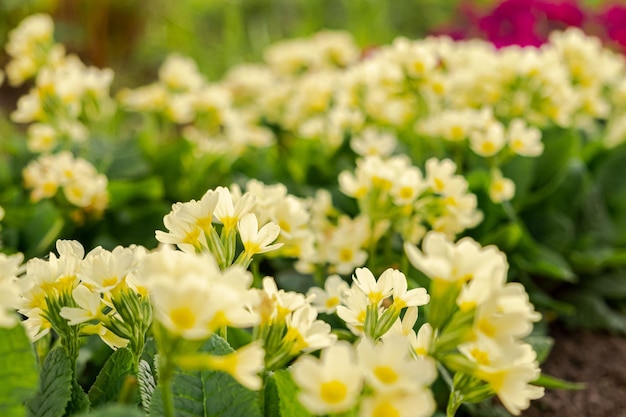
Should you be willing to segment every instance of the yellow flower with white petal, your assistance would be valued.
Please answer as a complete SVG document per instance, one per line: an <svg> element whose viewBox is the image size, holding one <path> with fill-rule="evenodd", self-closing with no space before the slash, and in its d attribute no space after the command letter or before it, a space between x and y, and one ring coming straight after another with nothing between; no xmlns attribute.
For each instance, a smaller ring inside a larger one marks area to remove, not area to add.
<svg viewBox="0 0 626 417"><path fill-rule="evenodd" d="M498 204L510 200L514 197L515 193L515 183L510 179L503 177L501 171L497 169L493 169L491 173L491 178L489 186L489 194L490 198L494 203Z"/></svg>
<svg viewBox="0 0 626 417"><path fill-rule="evenodd" d="M541 155L544 149L544 145L541 141L541 131L538 129L527 125L524 119L516 118L511 121L508 127L507 134L508 145L516 154L529 157L535 157Z"/></svg>
<svg viewBox="0 0 626 417"><path fill-rule="evenodd" d="M7 255L0 252L0 327L11 327L18 323L18 316L16 313L20 303L20 289L16 282L18 274L20 273L20 266L23 260L23 256L20 252L14 255ZM0 213L0 220L2 215L4 213Z"/></svg>
<svg viewBox="0 0 626 417"><path fill-rule="evenodd" d="M262 386L262 380L259 374L263 369L265 352L259 343L251 343L229 354L218 356L209 356L208 362L212 369L222 371L229 374L242 385L247 388L253 390L259 390Z"/></svg>
<svg viewBox="0 0 626 417"><path fill-rule="evenodd" d="M346 324L353 333L357 335L362 335L364 331L364 327L367 315L367 311L370 304L370 301L366 293L365 293L357 286L353 285L350 289L344 292L342 299L342 305L337 306L336 313Z"/></svg>
<svg viewBox="0 0 626 417"><path fill-rule="evenodd" d="M396 147L398 141L392 132L382 131L372 127L368 127L358 134L352 137L350 141L350 148L356 153L361 156L374 155L378 155L382 157L389 157Z"/></svg>
<svg viewBox="0 0 626 417"><path fill-rule="evenodd" d="M473 132L470 136L470 147L475 154L485 157L492 156L499 152L506 144L504 128L502 124L498 122L493 122L482 129Z"/></svg>
<svg viewBox="0 0 626 417"><path fill-rule="evenodd" d="M119 246L110 251L97 247L88 253L82 263L78 275L82 282L87 283L99 293L104 293L112 290L125 280L126 276L135 268L136 264L134 253L131 249Z"/></svg>
<svg viewBox="0 0 626 417"><path fill-rule="evenodd" d="M377 392L372 395L365 398L360 407L358 417L424 417L431 416L437 407L431 391L422 387L397 391L391 391Z"/></svg>
<svg viewBox="0 0 626 417"><path fill-rule="evenodd" d="M521 338L528 336L532 330L533 324L541 319L541 314L535 311L533 305L529 302L529 297L524 287L519 283L509 283L492 291L492 295L476 308L474 326L476 332L485 336L498 340L505 340L512 337Z"/></svg>
<svg viewBox="0 0 626 417"><path fill-rule="evenodd" d="M541 398L544 394L544 388L531 384L540 376L541 371L536 360L536 353L529 344L518 342L511 339L499 342L486 338L478 338L477 341L461 345L458 350L477 365L474 376L488 383L495 392L502 403L508 411L514 415L518 415L530 405L530 400Z"/></svg>
<svg viewBox="0 0 626 417"><path fill-rule="evenodd" d="M62 307L60 311L60 316L67 320L70 326L74 326L97 318L100 316L103 305L100 292L94 291L91 290L84 285L78 285L72 292L72 297L78 306L79 307Z"/></svg>
<svg viewBox="0 0 626 417"><path fill-rule="evenodd" d="M395 335L387 338L382 342L376 343L367 338L362 338L357 346L357 350L360 366L364 370L366 379L376 391L400 391L405 390L410 391L414 389L426 386L433 382L437 375L434 361L427 358L418 360L411 356L407 340L403 336Z"/></svg>
<svg viewBox="0 0 626 417"><path fill-rule="evenodd" d="M252 213L247 213L238 221L238 229L244 248L244 256L250 259L253 255L265 253L279 248L284 244L280 243L272 244L277 238L281 231L280 227L276 224L272 222L268 222L259 229L259 225L256 215Z"/></svg>
<svg viewBox="0 0 626 417"><path fill-rule="evenodd" d="M353 276L353 282L367 297L371 304L378 304L384 299L392 294L393 286L393 273L389 272L381 274L381 276L377 280L371 271L367 268L357 268Z"/></svg>
<svg viewBox="0 0 626 417"><path fill-rule="evenodd" d="M313 295L315 296L312 301L313 306L315 306L318 311L329 314L334 313L338 305L340 305L343 294L349 289L349 285L338 275L330 275L325 281L324 288L314 287L310 288L307 293L307 297Z"/></svg>
<svg viewBox="0 0 626 417"><path fill-rule="evenodd" d="M316 309L309 305L304 305L286 317L287 332L283 338L284 343L291 347L290 352L293 356L300 352L309 352L325 348L334 344L337 340L337 336L331 333L331 328L329 324L321 320L316 320L318 314Z"/></svg>
<svg viewBox="0 0 626 417"><path fill-rule="evenodd" d="M223 224L224 228L227 232L234 230L237 224L241 218L252 210L256 202L256 197L250 193L246 193L241 196L234 202L233 196L227 188L223 187L217 187L215 191L220 195L214 212L214 221L216 221Z"/></svg>
<svg viewBox="0 0 626 417"><path fill-rule="evenodd" d="M297 395L299 402L313 414L322 414L339 413L349 410L356 404L363 385L363 377L356 360L353 347L345 342L338 342L337 344L322 351L319 359L308 355L302 356L290 369L293 379L300 390Z"/></svg>

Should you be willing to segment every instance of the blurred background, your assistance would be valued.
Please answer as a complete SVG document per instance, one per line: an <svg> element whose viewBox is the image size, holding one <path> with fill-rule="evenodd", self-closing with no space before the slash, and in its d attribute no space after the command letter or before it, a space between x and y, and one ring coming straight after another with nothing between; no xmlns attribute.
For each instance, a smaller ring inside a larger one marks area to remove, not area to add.
<svg viewBox="0 0 626 417"><path fill-rule="evenodd" d="M69 51L77 53L87 64L115 69L114 87L139 85L153 78L157 68L169 52L176 51L194 58L202 72L212 80L219 78L230 67L237 63L261 60L264 48L281 39L307 36L323 28L348 30L365 49L389 42L396 37L420 38L430 34L447 34L456 38L479 37L491 40L498 46L514 43L535 45L545 41L548 31L569 26L583 27L586 32L598 35L617 48L626 47L626 4L621 1L581 0L402 0L154 0L147 2L139 0L1 0L0 5L0 42L5 43L9 31L28 15L39 12L51 13L55 22L57 41L66 45ZM7 57L0 53L0 64L5 65Z"/></svg>

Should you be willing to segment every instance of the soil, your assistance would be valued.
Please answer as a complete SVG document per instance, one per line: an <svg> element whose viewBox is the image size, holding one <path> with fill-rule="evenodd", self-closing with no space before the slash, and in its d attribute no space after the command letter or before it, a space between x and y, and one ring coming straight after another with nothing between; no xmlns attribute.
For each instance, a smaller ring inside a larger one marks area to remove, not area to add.
<svg viewBox="0 0 626 417"><path fill-rule="evenodd" d="M523 413L522 417L626 417L626 336L584 331L573 332L554 327L549 333L555 338L555 345L547 360L542 366L542 371L546 374L573 382L584 382L587 388L577 391L547 390L543 399L533 401L530 408Z"/></svg>

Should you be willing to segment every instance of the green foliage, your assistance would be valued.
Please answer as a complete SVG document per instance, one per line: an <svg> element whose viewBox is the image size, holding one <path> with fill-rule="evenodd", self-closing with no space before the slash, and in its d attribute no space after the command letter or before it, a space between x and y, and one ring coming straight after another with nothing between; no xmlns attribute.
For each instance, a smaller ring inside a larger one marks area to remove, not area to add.
<svg viewBox="0 0 626 417"><path fill-rule="evenodd" d="M75 417L145 417L145 414L140 411L137 407L133 406L116 404L101 407L88 413L79 414Z"/></svg>
<svg viewBox="0 0 626 417"><path fill-rule="evenodd" d="M27 402L30 417L60 417L64 416L67 408L71 407L70 403L73 398L72 392L74 387L73 380L72 362L63 348L57 347L49 352L42 364L40 374L39 389L36 396Z"/></svg>
<svg viewBox="0 0 626 417"><path fill-rule="evenodd" d="M278 396L278 401L280 413L280 417L306 417L311 415L297 400L297 387L288 370L280 370L272 374L270 378L275 384ZM273 414L265 414L269 416Z"/></svg>
<svg viewBox="0 0 626 417"><path fill-rule="evenodd" d="M216 417L232 417L241 416L258 417L262 415L257 400L257 393L243 387L229 375L221 372L213 371L192 372L177 370L174 374L172 385L173 390L175 415L179 417L191 416ZM200 350L202 352L221 355L233 352L232 348L220 336L214 335L204 343ZM150 415L159 416L164 415L163 402L158 385L150 403Z"/></svg>
<svg viewBox="0 0 626 417"><path fill-rule="evenodd" d="M112 354L102 368L88 394L92 407L97 407L104 404L118 399L126 382L129 377L134 378L133 371L133 354L127 349L123 348L116 351Z"/></svg>
<svg viewBox="0 0 626 417"><path fill-rule="evenodd" d="M0 328L0 382L0 415L8 417L22 417L26 415L26 410L23 405L25 400L32 397L37 389L38 372L35 355L31 344L22 326L18 325L11 328Z"/></svg>

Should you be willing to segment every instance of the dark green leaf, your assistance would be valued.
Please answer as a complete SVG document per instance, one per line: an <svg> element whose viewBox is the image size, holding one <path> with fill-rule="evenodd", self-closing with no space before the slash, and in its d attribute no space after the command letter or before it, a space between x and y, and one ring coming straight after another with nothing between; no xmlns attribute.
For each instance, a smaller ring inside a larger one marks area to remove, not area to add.
<svg viewBox="0 0 626 417"><path fill-rule="evenodd" d="M602 297L582 288L580 291L569 295L565 300L576 306L575 312L572 316L564 317L567 322L576 327L597 330L606 330L626 333L626 315L610 308L610 307Z"/></svg>
<svg viewBox="0 0 626 417"><path fill-rule="evenodd" d="M71 416L75 414L85 412L89 410L90 404L88 395L84 392L83 388L77 383L75 379L72 379L72 388L71 397L66 409L64 416Z"/></svg>
<svg viewBox="0 0 626 417"><path fill-rule="evenodd" d="M39 385L39 390L36 396L26 403L31 417L60 417L64 415L66 408L72 397L73 376L72 373L72 362L63 348L58 347L49 352L42 364Z"/></svg>
<svg viewBox="0 0 626 417"><path fill-rule="evenodd" d="M24 407L24 401L32 397L37 389L38 374L36 360L33 348L22 326L18 324L12 328L0 328L0 415L8 417L22 417L26 415L26 411Z"/></svg>
<svg viewBox="0 0 626 417"><path fill-rule="evenodd" d="M180 417L261 417L261 412L258 403L258 394L242 386L226 373L214 371L191 372L176 370L174 374L172 386L174 399L175 416ZM221 355L233 352L232 348L219 336L213 335L202 347L200 351L213 354ZM157 387L152 399L149 413L153 416L160 416L164 414L160 387Z"/></svg>
<svg viewBox="0 0 626 417"><path fill-rule="evenodd" d="M263 389L262 406L263 416L268 416L283 417L280 411L279 403L280 401L276 384L273 375L267 378Z"/></svg>
<svg viewBox="0 0 626 417"><path fill-rule="evenodd" d="M275 380L279 398L279 405L281 417L304 417L312 415L297 401L297 387L291 376L290 372L287 370L279 370L273 374L272 378Z"/></svg>
<svg viewBox="0 0 626 417"><path fill-rule="evenodd" d="M110 198L109 209L115 209L136 200L158 200L163 197L164 189L161 180L155 177L151 177L139 181L119 180L111 180L108 185L108 190L110 194Z"/></svg>
<svg viewBox="0 0 626 417"><path fill-rule="evenodd" d="M128 376L133 375L133 356L129 349L119 349L112 354L102 368L95 381L89 391L89 399L93 407L97 407L111 401L118 399L124 385L125 380Z"/></svg>
<svg viewBox="0 0 626 417"><path fill-rule="evenodd" d="M562 255L547 247L537 243L533 242L532 245L528 245L523 254L517 254L512 257L512 261L516 263L521 269L532 275L571 282L577 282L577 277L574 273L569 265Z"/></svg>
<svg viewBox="0 0 626 417"><path fill-rule="evenodd" d="M547 375L542 374L538 379L532 382L533 385L540 386L551 389L574 390L581 390L586 388L585 383L579 383L566 381L558 378Z"/></svg>
<svg viewBox="0 0 626 417"><path fill-rule="evenodd" d="M250 343L252 338L252 336L250 332L244 329L236 328L227 328L227 341L229 345L235 349L237 349Z"/></svg>
<svg viewBox="0 0 626 417"><path fill-rule="evenodd" d="M75 417L145 417L146 415L140 410L135 406L124 405L118 404L112 404L99 408L88 413L84 413Z"/></svg>
<svg viewBox="0 0 626 417"><path fill-rule="evenodd" d="M608 299L626 299L626 270L622 270L613 273L591 277L585 281L585 284L590 290L595 292Z"/></svg>

